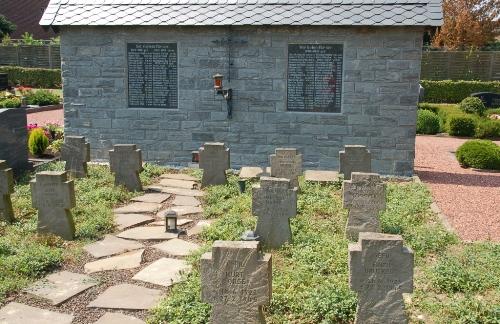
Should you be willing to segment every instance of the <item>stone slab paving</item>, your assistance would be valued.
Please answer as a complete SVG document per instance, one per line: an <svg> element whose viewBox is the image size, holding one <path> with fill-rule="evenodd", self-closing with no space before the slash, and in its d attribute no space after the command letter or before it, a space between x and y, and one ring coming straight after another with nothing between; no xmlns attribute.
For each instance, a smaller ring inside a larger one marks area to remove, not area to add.
<svg viewBox="0 0 500 324"><path fill-rule="evenodd" d="M112 210L116 213L153 213L157 211L160 207L161 205L157 203L135 202L132 203Z"/></svg>
<svg viewBox="0 0 500 324"><path fill-rule="evenodd" d="M192 252L200 248L200 245L190 242L179 239L175 239L167 241L152 246L152 247L164 252L168 253L169 255L176 256L187 256Z"/></svg>
<svg viewBox="0 0 500 324"><path fill-rule="evenodd" d="M269 176L269 173L265 172L267 171L260 167L242 167L239 174L239 178L247 180L248 179L254 179L258 178L262 176Z"/></svg>
<svg viewBox="0 0 500 324"><path fill-rule="evenodd" d="M196 198L194 197L177 195L174 199L172 203L173 206L196 206L194 207L200 206L201 202Z"/></svg>
<svg viewBox="0 0 500 324"><path fill-rule="evenodd" d="M130 269L136 268L140 266L142 261L142 257L145 249L135 251L127 252L126 253L108 258L102 259L85 264L84 269L86 273L91 273L103 271Z"/></svg>
<svg viewBox="0 0 500 324"><path fill-rule="evenodd" d="M160 176L160 178L167 179L185 180L190 181L198 181L198 179L192 176L186 174L182 174L178 173L180 174L164 174Z"/></svg>
<svg viewBox="0 0 500 324"><path fill-rule="evenodd" d="M132 310L148 310L155 306L159 301L162 294L161 290L147 288L131 284L121 284L110 287L102 293L86 307L93 308L127 309Z"/></svg>
<svg viewBox="0 0 500 324"><path fill-rule="evenodd" d="M118 234L117 236L123 238L127 239L140 240L166 240L176 238L178 237L178 234L165 232L165 227L161 226L150 226L148 227L138 227L127 230Z"/></svg>
<svg viewBox="0 0 500 324"><path fill-rule="evenodd" d="M113 313L107 312L97 321L93 323L96 324L145 324L145 322L141 320L131 316L126 315L119 313Z"/></svg>
<svg viewBox="0 0 500 324"><path fill-rule="evenodd" d="M164 218L166 212L170 211L171 210L176 212L178 217L179 216L183 216L188 215L199 214L203 212L203 210L201 207L189 206L174 206L165 210L159 211L156 215L156 217L163 218Z"/></svg>
<svg viewBox="0 0 500 324"><path fill-rule="evenodd" d="M109 256L126 252L142 248L145 246L138 242L119 238L112 235L106 235L104 239L100 241L93 243L84 246L84 250L94 257L99 258Z"/></svg>
<svg viewBox="0 0 500 324"><path fill-rule="evenodd" d="M163 179L158 183L162 186L169 187L182 188L191 190L192 189L196 188L197 184L195 181L182 180L172 179Z"/></svg>
<svg viewBox="0 0 500 324"><path fill-rule="evenodd" d="M114 215L115 219L115 223L118 230L123 230L127 228L146 224L155 220L154 219L153 217L142 214L130 213L132 214L116 214Z"/></svg>
<svg viewBox="0 0 500 324"><path fill-rule="evenodd" d="M338 181L339 177L339 173L337 171L317 170L306 170L304 174L305 175L305 179L306 181L317 182L334 182Z"/></svg>
<svg viewBox="0 0 500 324"><path fill-rule="evenodd" d="M54 305L58 305L84 291L96 285L98 281L86 275L64 271L60 272L54 273L49 275L43 279L38 281L33 285L25 290L28 293L49 300Z"/></svg>
<svg viewBox="0 0 500 324"><path fill-rule="evenodd" d="M183 218L185 219L178 219L177 221L177 225L180 226L181 226L194 222L194 220L193 219L189 219ZM151 225L160 226L165 226L165 219L161 220L151 223Z"/></svg>
<svg viewBox="0 0 500 324"><path fill-rule="evenodd" d="M168 287L178 282L182 281L182 274L190 271L191 267L186 261L177 259L169 258L161 258L151 264L136 274L133 279Z"/></svg>
<svg viewBox="0 0 500 324"><path fill-rule="evenodd" d="M0 309L0 324L29 324L33 323L40 324L71 324L73 320L73 315L60 313L38 308L25 305L18 303L12 302Z"/></svg>
<svg viewBox="0 0 500 324"><path fill-rule="evenodd" d="M198 197L202 197L204 194L204 192L200 190L192 190L180 188L170 187L160 187L160 190L163 192L178 195L185 196Z"/></svg>
<svg viewBox="0 0 500 324"><path fill-rule="evenodd" d="M201 220L193 227L187 231L187 235L190 236L192 236L200 234L205 228L210 226L213 221L211 220Z"/></svg>
<svg viewBox="0 0 500 324"><path fill-rule="evenodd" d="M170 194L162 193L146 193L144 195L132 198L132 201L138 202L157 203L162 203L169 199L171 195Z"/></svg>

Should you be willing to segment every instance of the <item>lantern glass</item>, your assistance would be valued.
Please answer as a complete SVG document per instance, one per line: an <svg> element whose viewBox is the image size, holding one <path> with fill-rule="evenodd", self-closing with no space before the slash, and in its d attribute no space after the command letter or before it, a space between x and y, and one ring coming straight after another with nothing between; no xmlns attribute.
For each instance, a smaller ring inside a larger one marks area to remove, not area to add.
<svg viewBox="0 0 500 324"><path fill-rule="evenodd" d="M223 75L219 74L217 74L213 76L214 82L214 88L217 89L222 89L223 87L223 82L222 84L223 79Z"/></svg>
<svg viewBox="0 0 500 324"><path fill-rule="evenodd" d="M165 220L166 232L177 232L177 213L172 211L170 211L165 214Z"/></svg>

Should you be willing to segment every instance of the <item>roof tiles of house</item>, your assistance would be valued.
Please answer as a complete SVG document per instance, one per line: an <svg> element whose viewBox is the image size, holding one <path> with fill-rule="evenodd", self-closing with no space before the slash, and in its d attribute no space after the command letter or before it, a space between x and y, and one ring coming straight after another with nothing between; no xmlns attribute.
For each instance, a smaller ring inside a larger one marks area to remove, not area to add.
<svg viewBox="0 0 500 324"><path fill-rule="evenodd" d="M216 25L220 26L233 25L306 25L323 26L327 25L342 26L439 26L442 22L441 0L51 0L41 20L40 25L62 26L67 25L86 26L121 25L136 26L140 25L151 26L166 25L193 26Z"/></svg>

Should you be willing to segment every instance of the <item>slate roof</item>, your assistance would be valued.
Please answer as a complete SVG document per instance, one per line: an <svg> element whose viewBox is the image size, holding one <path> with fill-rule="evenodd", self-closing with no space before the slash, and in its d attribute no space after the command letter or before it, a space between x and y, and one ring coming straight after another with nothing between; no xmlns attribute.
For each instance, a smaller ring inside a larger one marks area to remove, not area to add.
<svg viewBox="0 0 500 324"><path fill-rule="evenodd" d="M48 26L77 25L99 26L104 25L154 26L165 25L194 26L259 25L302 25L371 26L439 26L442 22L441 0L51 0L39 24Z"/></svg>

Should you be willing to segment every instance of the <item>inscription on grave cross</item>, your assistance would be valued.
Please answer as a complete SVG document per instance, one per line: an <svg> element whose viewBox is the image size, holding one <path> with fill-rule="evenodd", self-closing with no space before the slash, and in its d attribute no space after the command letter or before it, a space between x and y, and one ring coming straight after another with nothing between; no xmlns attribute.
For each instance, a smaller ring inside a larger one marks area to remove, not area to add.
<svg viewBox="0 0 500 324"><path fill-rule="evenodd" d="M278 178L262 177L259 185L254 186L252 194L252 213L258 217L255 233L261 237L263 243L272 248L278 248L286 242L291 241L292 237L289 221L289 219L296 216L297 208L297 187L290 188L290 179Z"/></svg>
<svg viewBox="0 0 500 324"><path fill-rule="evenodd" d="M0 220L11 223L10 222L14 221L14 214L11 200L10 195L14 192L14 188L13 169L9 168L5 160L0 160Z"/></svg>
<svg viewBox="0 0 500 324"><path fill-rule="evenodd" d="M90 160L90 144L85 142L85 137L81 136L65 136L64 143L61 149L61 160L66 161L65 166L65 170L70 172L73 177L82 178L87 177L87 164Z"/></svg>
<svg viewBox="0 0 500 324"><path fill-rule="evenodd" d="M114 145L114 149L109 151L110 161L110 170L115 173L115 185L123 185L130 191L142 191L142 185L140 180L139 173L143 170L142 165L142 154L140 149L137 149L135 144L118 144Z"/></svg>
<svg viewBox="0 0 500 324"><path fill-rule="evenodd" d="M68 181L67 172L51 171L36 173L36 179L31 181L32 203L33 207L38 209L38 232L54 234L60 236L66 240L71 240L74 238L75 228L73 218L70 211L76 204L75 200L74 181Z"/></svg>
<svg viewBox="0 0 500 324"><path fill-rule="evenodd" d="M361 145L346 145L343 151L339 151L340 168L339 172L344 175L344 179L348 180L351 179L351 172L362 172L371 173L371 154L369 150L367 150L365 146Z"/></svg>
<svg viewBox="0 0 500 324"><path fill-rule="evenodd" d="M259 250L259 241L215 241L212 247L212 252L205 253L202 257L201 264L202 300L213 305L211 319L211 323L218 324L260 324L265 322L261 306L270 304L272 279L271 254L262 254Z"/></svg>
<svg viewBox="0 0 500 324"><path fill-rule="evenodd" d="M224 143L205 143L203 147L199 149L199 167L203 170L202 187L225 184L227 183L226 170L230 168L230 149L225 147Z"/></svg>
<svg viewBox="0 0 500 324"><path fill-rule="evenodd" d="M275 154L270 155L271 173L272 177L289 179L292 187L299 187L298 178L302 173L302 154L298 153L297 149L293 148L278 148L275 150Z"/></svg>
<svg viewBox="0 0 500 324"><path fill-rule="evenodd" d="M386 208L386 186L383 182L378 174L372 173L368 173L352 172L352 180L344 180L343 185L343 207L348 209L348 219L346 227L346 237L352 240L357 240L359 232L380 232L379 213Z"/></svg>
<svg viewBox="0 0 500 324"><path fill-rule="evenodd" d="M372 323L387 323L396 324L407 323L407 318L404 311L403 293L411 293L413 289L413 266L414 260L412 250L403 246L402 236L364 232L359 234L359 242L349 244L349 264L350 276L349 280L350 286L358 295L358 303L355 323L359 324Z"/></svg>

